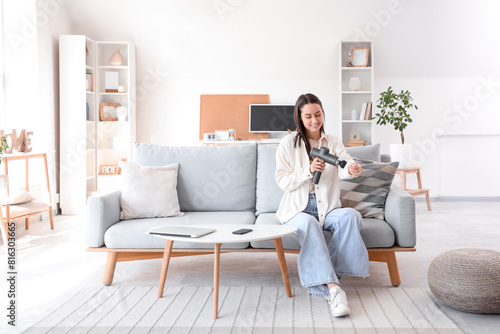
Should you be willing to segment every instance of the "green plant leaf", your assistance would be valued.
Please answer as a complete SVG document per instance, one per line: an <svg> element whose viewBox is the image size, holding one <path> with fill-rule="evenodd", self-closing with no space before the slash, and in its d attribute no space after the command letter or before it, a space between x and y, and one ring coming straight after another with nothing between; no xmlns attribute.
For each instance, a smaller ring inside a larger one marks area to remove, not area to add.
<svg viewBox="0 0 500 334"><path fill-rule="evenodd" d="M418 110L418 107L412 102L413 98L409 90L402 90L398 93L394 92L391 85L389 86L386 91L381 92L378 100L377 101L377 107L381 110L372 118L376 120L378 125L385 125L389 124L393 125L396 130L401 132L402 141L405 141L402 132L412 120L410 113L412 109Z"/></svg>

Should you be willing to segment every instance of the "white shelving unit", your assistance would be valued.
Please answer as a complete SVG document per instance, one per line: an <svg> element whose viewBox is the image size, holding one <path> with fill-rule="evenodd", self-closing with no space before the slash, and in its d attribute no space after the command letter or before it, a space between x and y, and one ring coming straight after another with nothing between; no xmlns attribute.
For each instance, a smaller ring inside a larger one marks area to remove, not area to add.
<svg viewBox="0 0 500 334"><path fill-rule="evenodd" d="M101 165L117 165L120 160L127 158L136 133L135 88L135 50L133 44L128 42L97 42L83 35L61 35L59 39L60 88L60 206L63 214L80 214L85 212L86 200L93 192L117 187L119 175L99 175ZM101 102L119 103L127 109L126 121L105 122L100 120L99 107ZM119 72L119 84L126 87L125 93L106 93L104 89L104 74L107 70ZM124 66L110 66L109 59L118 47L124 58ZM91 90L87 90L87 74L91 74Z"/></svg>
<svg viewBox="0 0 500 334"><path fill-rule="evenodd" d="M372 120L353 120L351 115L353 108L360 112L363 103L372 102L372 114L373 116L375 106L374 95L373 41L341 41L339 48L339 80L340 94L339 98L340 130L342 141L346 147L352 131L359 134L359 140L365 140L367 145L373 144L373 128L374 124ZM369 53L368 62L366 67L352 67L348 66L349 55L352 49L358 47L369 47ZM349 87L349 82L352 77L358 77L361 83L359 90L355 91L351 91Z"/></svg>
<svg viewBox="0 0 500 334"><path fill-rule="evenodd" d="M97 184L99 190L116 189L120 186L120 175L103 175L101 172L101 166L110 165L118 167L120 161L128 158L133 143L136 139L135 73L135 49L133 44L129 42L118 42L111 41L107 42L97 42L97 100L96 107L98 110L101 103L118 103L127 110L126 120L110 121L104 121L98 118L97 123L97 158L98 180ZM125 92L106 92L105 87L105 72L114 72L118 73L119 85L125 87ZM119 50L124 59L123 64L118 66L110 65L110 58L117 49Z"/></svg>

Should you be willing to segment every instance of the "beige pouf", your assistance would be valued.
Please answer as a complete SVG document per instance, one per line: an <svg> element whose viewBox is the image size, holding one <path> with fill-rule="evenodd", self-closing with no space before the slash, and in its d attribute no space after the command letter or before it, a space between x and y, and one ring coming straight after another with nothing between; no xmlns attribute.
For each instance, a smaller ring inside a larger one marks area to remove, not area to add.
<svg viewBox="0 0 500 334"><path fill-rule="evenodd" d="M480 249L459 249L446 252L437 256L431 263L428 272L428 282L431 290L435 297L447 305L462 311L477 313L500 313L500 253L492 250Z"/></svg>

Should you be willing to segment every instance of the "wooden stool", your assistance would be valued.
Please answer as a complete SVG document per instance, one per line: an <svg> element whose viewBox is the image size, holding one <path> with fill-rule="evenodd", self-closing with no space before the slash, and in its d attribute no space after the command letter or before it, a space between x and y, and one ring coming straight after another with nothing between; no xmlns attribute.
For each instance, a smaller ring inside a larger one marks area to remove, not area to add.
<svg viewBox="0 0 500 334"><path fill-rule="evenodd" d="M420 167L409 167L407 168L398 168L395 174L399 174L401 179L401 187L406 191L413 196L425 195L427 204L428 211L431 211L430 197L429 194L430 189L422 189L422 185L420 173ZM418 189L406 189L406 175L415 173L417 174Z"/></svg>
<svg viewBox="0 0 500 334"><path fill-rule="evenodd" d="M30 153L21 153L3 154L2 161L4 164L4 175L0 175L1 183L6 189L6 197L0 195L0 205L5 207L5 217L2 212L2 208L0 206L0 230L2 230L2 236L4 239L4 244L7 244L7 240L9 239L9 233L8 224L13 221L21 220L25 219L25 229L29 230L29 218L35 215L39 215L45 212L49 212L50 224L50 228L54 229L53 215L51 197L50 186L47 162L47 157L46 153L28 152ZM40 201L34 201L27 203L22 203L18 205L12 204L12 198L9 198L9 173L8 162L16 160L25 160L25 189L28 193L30 189L29 180L29 160L33 158L42 158L45 172L46 185L46 189L48 192L48 204Z"/></svg>

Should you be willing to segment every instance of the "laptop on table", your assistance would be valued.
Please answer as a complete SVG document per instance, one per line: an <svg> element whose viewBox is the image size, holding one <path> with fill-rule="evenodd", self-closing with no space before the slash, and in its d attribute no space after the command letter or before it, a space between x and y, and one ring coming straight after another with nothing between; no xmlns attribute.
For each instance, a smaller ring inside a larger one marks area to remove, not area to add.
<svg viewBox="0 0 500 334"><path fill-rule="evenodd" d="M212 228L203 228L183 226L162 226L160 227L154 228L148 231L147 233L155 235L176 236L190 238L197 238L213 232L216 230Z"/></svg>

